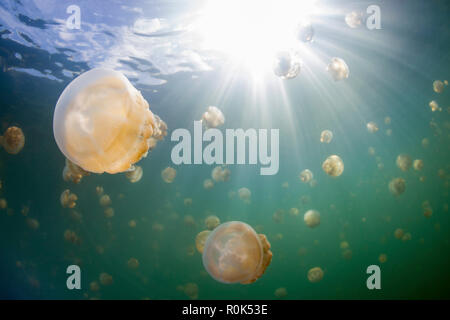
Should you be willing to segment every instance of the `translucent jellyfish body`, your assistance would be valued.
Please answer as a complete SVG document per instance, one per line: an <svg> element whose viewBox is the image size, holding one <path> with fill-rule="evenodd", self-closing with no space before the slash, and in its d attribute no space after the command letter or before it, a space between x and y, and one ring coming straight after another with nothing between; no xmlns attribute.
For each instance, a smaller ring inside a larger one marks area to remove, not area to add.
<svg viewBox="0 0 450 320"><path fill-rule="evenodd" d="M214 182L210 179L205 179L203 183L203 187L207 190L212 189L214 186Z"/></svg>
<svg viewBox="0 0 450 320"><path fill-rule="evenodd" d="M435 80L433 83L433 90L437 93L442 93L444 89L444 84L443 82L439 80Z"/></svg>
<svg viewBox="0 0 450 320"><path fill-rule="evenodd" d="M276 54L274 62L273 69L275 74L282 79L291 79L296 77L300 72L301 68L301 64L300 59L297 53L295 53L288 51L283 51Z"/></svg>
<svg viewBox="0 0 450 320"><path fill-rule="evenodd" d="M73 208L76 206L76 202L78 199L78 197L68 189L67 189L63 191L60 197L60 201L62 206L65 208Z"/></svg>
<svg viewBox="0 0 450 320"><path fill-rule="evenodd" d="M324 275L324 274L323 270L319 267L315 267L308 270L307 276L308 280L312 283L316 283L322 280Z"/></svg>
<svg viewBox="0 0 450 320"><path fill-rule="evenodd" d="M159 116L155 115L154 116L154 122L155 124L153 133L152 137L149 138L149 150L153 150L156 146L158 141L160 141L164 139L164 138L167 134L167 124L162 120L161 120Z"/></svg>
<svg viewBox="0 0 450 320"><path fill-rule="evenodd" d="M137 259L133 257L131 258L127 261L127 264L128 268L132 269L136 269L138 268L140 264L138 260L139 259Z"/></svg>
<svg viewBox="0 0 450 320"><path fill-rule="evenodd" d="M111 70L95 68L82 74L76 78L65 88L56 105L53 121L54 136L59 148L68 159L88 172L101 173L106 172L112 174L129 170L131 166L147 154L149 147L149 139L153 134L155 127L155 120L147 102L122 73Z"/></svg>
<svg viewBox="0 0 450 320"><path fill-rule="evenodd" d="M417 171L418 171L422 170L424 165L423 160L419 159L415 159L417 160L414 160L413 164L413 168Z"/></svg>
<svg viewBox="0 0 450 320"><path fill-rule="evenodd" d="M283 287L276 289L274 293L274 295L278 298L283 298L287 296L287 289Z"/></svg>
<svg viewBox="0 0 450 320"><path fill-rule="evenodd" d="M396 159L396 163L397 167L401 169L403 171L408 171L412 164L412 160L410 156L406 154L399 154Z"/></svg>
<svg viewBox="0 0 450 320"><path fill-rule="evenodd" d="M385 263L387 260L387 255L385 254L381 254L380 253L379 258L380 263Z"/></svg>
<svg viewBox="0 0 450 320"><path fill-rule="evenodd" d="M225 120L225 118L223 114L220 109L214 106L209 106L207 110L202 116L202 123L204 123L207 128L215 128L220 126L224 124Z"/></svg>
<svg viewBox="0 0 450 320"><path fill-rule="evenodd" d="M395 178L390 181L388 186L389 188L389 190L393 195L398 196L405 192L406 188L406 184L404 179L402 178Z"/></svg>
<svg viewBox="0 0 450 320"><path fill-rule="evenodd" d="M10 127L5 131L3 136L0 136L0 144L4 147L5 151L11 154L16 154L20 152L23 148L25 143L25 137L21 128L15 126L11 126L13 127Z"/></svg>
<svg viewBox="0 0 450 320"><path fill-rule="evenodd" d="M256 233L250 225L237 221L233 221L222 224L212 231L208 237L205 244L202 258L205 269L215 280L225 283L238 283L247 284L255 281L260 278L270 263L272 258L272 253L270 250L270 244L264 235Z"/></svg>
<svg viewBox="0 0 450 320"><path fill-rule="evenodd" d="M113 277L109 274L104 272L99 275L99 280L102 285L105 286L111 285L113 282Z"/></svg>
<svg viewBox="0 0 450 320"><path fill-rule="evenodd" d="M320 213L316 210L308 210L304 215L304 221L307 226L311 228L313 228L317 227L320 223Z"/></svg>
<svg viewBox="0 0 450 320"><path fill-rule="evenodd" d="M220 219L217 216L213 215L209 215L205 220L205 225L208 230L212 230L217 227L220 223Z"/></svg>
<svg viewBox="0 0 450 320"><path fill-rule="evenodd" d="M211 232L210 230L204 230L197 234L195 241L197 251L202 254L204 249L205 243L208 237Z"/></svg>
<svg viewBox="0 0 450 320"><path fill-rule="evenodd" d="M333 138L333 133L329 130L325 130L321 132L320 141L320 142L325 143L330 143Z"/></svg>
<svg viewBox="0 0 450 320"><path fill-rule="evenodd" d="M371 133L374 133L378 131L379 129L376 123L372 121L370 122L368 122L366 126L368 131Z"/></svg>
<svg viewBox="0 0 450 320"><path fill-rule="evenodd" d="M171 167L166 167L161 173L162 179L167 183L172 183L174 180L176 176L176 171L175 169Z"/></svg>
<svg viewBox="0 0 450 320"><path fill-rule="evenodd" d="M429 102L429 107L431 108L432 112L439 111L441 111L441 109L438 104L435 100L431 100L433 101Z"/></svg>
<svg viewBox="0 0 450 320"><path fill-rule="evenodd" d="M251 196L251 192L248 188L242 187L244 188L240 188L238 191L239 198L245 202L246 203L250 203Z"/></svg>
<svg viewBox="0 0 450 320"><path fill-rule="evenodd" d="M138 165L134 166L134 170L129 171L125 174L127 179L132 183L136 183L136 182L140 181L143 175L143 170L141 166L136 166Z"/></svg>
<svg viewBox="0 0 450 320"><path fill-rule="evenodd" d="M322 167L324 171L324 172L333 177L335 177L339 176L343 173L344 169L344 164L342 160L339 156L335 155L331 155L323 162Z"/></svg>
<svg viewBox="0 0 450 320"><path fill-rule="evenodd" d="M228 168L220 166L216 166L212 171L211 175L214 181L219 182L224 182L229 180L231 172Z"/></svg>
<svg viewBox="0 0 450 320"><path fill-rule="evenodd" d="M357 28L361 26L363 21L363 16L362 12L353 11L345 15L345 21L348 26L352 28Z"/></svg>
<svg viewBox="0 0 450 320"><path fill-rule="evenodd" d="M306 183L310 182L313 178L313 174L309 169L305 169L300 173L299 177L302 182Z"/></svg>
<svg viewBox="0 0 450 320"><path fill-rule="evenodd" d="M314 35L314 29L311 23L307 22L302 22L297 26L296 35L298 40L302 42L312 42Z"/></svg>
<svg viewBox="0 0 450 320"><path fill-rule="evenodd" d="M335 57L333 57L327 67L327 70L331 76L335 81L339 81L348 78L349 74L349 69L347 65L343 59Z"/></svg>
<svg viewBox="0 0 450 320"><path fill-rule="evenodd" d="M70 181L77 184L81 182L81 180L84 176L88 176L90 173L84 170L83 169L72 162L66 158L65 162L65 166L63 170L63 180L66 181Z"/></svg>
<svg viewBox="0 0 450 320"><path fill-rule="evenodd" d="M394 232L394 237L398 239L401 239L402 238L404 234L404 230L400 228L397 228Z"/></svg>

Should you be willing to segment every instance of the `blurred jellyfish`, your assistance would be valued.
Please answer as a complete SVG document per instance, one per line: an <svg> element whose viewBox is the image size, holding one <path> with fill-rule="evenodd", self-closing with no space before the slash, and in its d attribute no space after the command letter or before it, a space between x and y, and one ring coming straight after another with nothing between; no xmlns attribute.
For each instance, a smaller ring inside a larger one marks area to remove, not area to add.
<svg viewBox="0 0 450 320"><path fill-rule="evenodd" d="M270 250L270 245L265 235L256 233L251 226L245 223L237 221L233 221L225 223L214 229L208 237L205 244L202 258L205 269L215 280L225 283L238 283L247 284L255 281L262 276L272 259L272 253Z"/></svg>
<svg viewBox="0 0 450 320"><path fill-rule="evenodd" d="M443 82L439 80L435 80L433 83L433 90L437 93L442 93L444 89L444 84Z"/></svg>
<svg viewBox="0 0 450 320"><path fill-rule="evenodd" d="M6 199L2 198L0 198L0 209L6 209L7 207L7 203Z"/></svg>
<svg viewBox="0 0 450 320"><path fill-rule="evenodd" d="M194 246L193 245L189 245L186 249L186 254L189 256L193 256L195 254L195 250L196 250Z"/></svg>
<svg viewBox="0 0 450 320"><path fill-rule="evenodd" d="M189 207L190 206L192 205L192 198L185 198L183 202L185 206Z"/></svg>
<svg viewBox="0 0 450 320"><path fill-rule="evenodd" d="M65 208L73 208L76 206L76 202L78 199L78 197L68 189L67 189L63 191L60 197L60 201L62 206Z"/></svg>
<svg viewBox="0 0 450 320"><path fill-rule="evenodd" d="M111 207L107 207L104 211L104 215L106 218L110 218L114 217L115 213L114 209Z"/></svg>
<svg viewBox="0 0 450 320"><path fill-rule="evenodd" d="M141 166L136 166L138 165L134 166L134 170L126 172L126 177L131 183L135 183L141 180L141 179L143 175L143 170Z"/></svg>
<svg viewBox="0 0 450 320"><path fill-rule="evenodd" d="M276 54L274 61L273 69L276 76L280 77L282 79L291 79L296 77L300 72L301 68L301 64L300 59L297 53L292 52L288 51L283 51Z"/></svg>
<svg viewBox="0 0 450 320"><path fill-rule="evenodd" d="M59 148L67 158L85 170L90 172L101 173L106 172L112 174L129 170L131 166L147 154L149 147L149 138L153 135L156 126L154 117L147 102L139 92L122 73L111 70L96 68L82 74L73 80L64 90L59 98L55 108L53 123L54 136Z"/></svg>
<svg viewBox="0 0 450 320"><path fill-rule="evenodd" d="M289 187L289 182L285 181L286 182L283 182L281 186L282 186L283 189L288 189Z"/></svg>
<svg viewBox="0 0 450 320"><path fill-rule="evenodd" d="M321 132L320 141L320 142L325 143L330 143L333 138L333 133L329 130L325 130Z"/></svg>
<svg viewBox="0 0 450 320"><path fill-rule="evenodd" d="M295 207L291 208L289 211L290 215L294 216L298 216L300 213L299 209Z"/></svg>
<svg viewBox="0 0 450 320"><path fill-rule="evenodd" d="M225 121L225 117L220 109L214 106L209 106L207 110L202 116L202 123L204 123L207 128L216 128L223 125Z"/></svg>
<svg viewBox="0 0 450 320"><path fill-rule="evenodd" d="M96 292L100 290L100 287L97 281L92 281L91 283L90 281L89 287L91 291Z"/></svg>
<svg viewBox="0 0 450 320"><path fill-rule="evenodd" d="M65 162L65 166L63 170L63 180L66 181L71 181L74 183L78 184L84 176L88 176L90 173L84 170L83 169L72 162L66 158Z"/></svg>
<svg viewBox="0 0 450 320"><path fill-rule="evenodd" d="M250 203L251 196L251 192L248 188L242 187L244 188L240 188L238 191L239 198L246 203Z"/></svg>
<svg viewBox="0 0 450 320"><path fill-rule="evenodd" d="M284 210L280 209L278 210L276 210L272 217L273 221L277 223L282 223L284 218Z"/></svg>
<svg viewBox="0 0 450 320"><path fill-rule="evenodd" d="M205 243L208 237L211 232L210 230L204 230L197 234L197 235L195 239L196 248L199 253L202 254L204 249Z"/></svg>
<svg viewBox="0 0 450 320"><path fill-rule="evenodd" d="M70 218L75 222L81 223L83 219L83 218L82 214L75 210L71 210L70 214Z"/></svg>
<svg viewBox="0 0 450 320"><path fill-rule="evenodd" d="M386 131L386 135L389 136L393 135L392 134L392 129L387 129Z"/></svg>
<svg viewBox="0 0 450 320"><path fill-rule="evenodd" d="M429 104L430 109L431 107L432 112L439 111L443 110L439 107L439 106L437 102L434 100L432 100Z"/></svg>
<svg viewBox="0 0 450 320"><path fill-rule="evenodd" d="M304 221L307 226L311 228L313 228L317 227L320 223L320 213L316 210L308 210L304 215Z"/></svg>
<svg viewBox="0 0 450 320"><path fill-rule="evenodd" d="M405 180L402 178L395 178L390 181L388 186L389 188L389 190L393 195L398 196L405 192L406 186Z"/></svg>
<svg viewBox="0 0 450 320"><path fill-rule="evenodd" d="M231 172L228 168L224 168L221 166L216 166L212 171L211 175L214 181L219 182L221 182L228 181L230 177Z"/></svg>
<svg viewBox="0 0 450 320"><path fill-rule="evenodd" d="M164 231L164 225L163 225L159 223L155 222L154 224L153 222L152 229L154 231L160 232Z"/></svg>
<svg viewBox="0 0 450 320"><path fill-rule="evenodd" d="M23 149L25 141L25 137L21 128L14 126L8 128L5 132L3 136L0 136L0 145L4 146L5 151L11 154L17 154Z"/></svg>
<svg viewBox="0 0 450 320"><path fill-rule="evenodd" d="M158 141L160 141L164 139L164 138L167 134L167 124L162 120L161 120L159 116L153 114L154 118L154 122L155 124L153 134L149 139L149 151L153 150L156 146Z"/></svg>
<svg viewBox="0 0 450 320"><path fill-rule="evenodd" d="M345 15L345 21L348 26L352 28L357 28L361 26L363 21L363 13L361 12L353 11Z"/></svg>
<svg viewBox="0 0 450 320"><path fill-rule="evenodd" d="M283 298L287 296L287 292L286 288L282 287L277 289L276 289L274 293L274 295L278 298Z"/></svg>
<svg viewBox="0 0 450 320"><path fill-rule="evenodd" d="M387 125L391 124L391 118L387 116L386 118L385 116L384 123Z"/></svg>
<svg viewBox="0 0 450 320"><path fill-rule="evenodd" d="M210 179L205 179L203 183L203 187L207 190L212 189L214 186L214 182Z"/></svg>
<svg viewBox="0 0 450 320"><path fill-rule="evenodd" d="M313 42L314 32L315 34L314 29L311 23L309 22L302 22L297 26L296 35L298 40L302 42Z"/></svg>
<svg viewBox="0 0 450 320"><path fill-rule="evenodd" d="M376 123L372 121L370 122L368 122L366 126L368 131L371 133L374 133L378 131L379 129Z"/></svg>
<svg viewBox="0 0 450 320"><path fill-rule="evenodd" d="M349 243L346 241L341 241L340 246L341 249L344 250L349 248Z"/></svg>
<svg viewBox="0 0 450 320"><path fill-rule="evenodd" d="M66 229L64 233L64 240L69 243L78 245L82 242L81 241L77 234L73 231L69 229Z"/></svg>
<svg viewBox="0 0 450 320"><path fill-rule="evenodd" d="M404 230L400 228L397 228L394 232L394 237L398 239L401 239L402 238L404 234Z"/></svg>
<svg viewBox="0 0 450 320"><path fill-rule="evenodd" d="M104 207L110 206L112 202L109 195L105 194L104 194L100 197L99 201L100 205Z"/></svg>
<svg viewBox="0 0 450 320"><path fill-rule="evenodd" d="M107 273L104 272L99 275L99 280L101 284L101 285L106 286L111 285L113 283L113 279L112 276Z"/></svg>
<svg viewBox="0 0 450 320"><path fill-rule="evenodd" d="M419 159L415 159L417 160L414 160L413 164L413 168L417 171L418 171L422 170L424 165L423 160Z"/></svg>
<svg viewBox="0 0 450 320"><path fill-rule="evenodd" d="M217 227L220 223L220 219L217 216L213 215L209 215L205 220L205 224L208 230L212 230Z"/></svg>
<svg viewBox="0 0 450 320"><path fill-rule="evenodd" d="M172 183L174 180L176 176L176 170L171 167L166 167L161 173L162 179L167 183Z"/></svg>
<svg viewBox="0 0 450 320"><path fill-rule="evenodd" d="M185 215L184 220L184 224L187 226L191 227L195 227L196 225L194 218L190 215Z"/></svg>
<svg viewBox="0 0 450 320"><path fill-rule="evenodd" d="M139 261L135 258L134 257L130 258L127 262L127 264L128 268L132 269L136 269L138 268L140 264Z"/></svg>
<svg viewBox="0 0 450 320"><path fill-rule="evenodd" d="M342 256L345 260L350 260L352 257L352 250L350 249L345 249L344 251L343 249Z"/></svg>
<svg viewBox="0 0 450 320"><path fill-rule="evenodd" d="M31 218L27 218L26 221L27 225L30 229L35 230L39 229L40 225L39 221L35 219Z"/></svg>
<svg viewBox="0 0 450 320"><path fill-rule="evenodd" d="M312 283L316 283L322 280L324 275L324 274L323 270L319 267L315 267L308 270L307 276L308 280Z"/></svg>
<svg viewBox="0 0 450 320"><path fill-rule="evenodd" d="M406 154L399 154L396 159L396 163L397 167L401 169L403 171L408 171L412 164L412 160L410 156Z"/></svg>
<svg viewBox="0 0 450 320"><path fill-rule="evenodd" d="M99 197L103 195L104 191L103 187L101 186L97 186L96 188L96 192Z"/></svg>
<svg viewBox="0 0 450 320"><path fill-rule="evenodd" d="M305 169L300 173L299 177L302 182L306 183L310 182L313 178L313 174L309 169Z"/></svg>
<svg viewBox="0 0 450 320"><path fill-rule="evenodd" d="M371 155L371 156L375 155L375 149L373 147L369 147L368 150L369 155Z"/></svg>
<svg viewBox="0 0 450 320"><path fill-rule="evenodd" d="M137 225L135 220L130 220L128 224L130 228L135 228L136 226Z"/></svg>
<svg viewBox="0 0 450 320"><path fill-rule="evenodd" d="M195 283L187 283L184 287L184 292L189 298L194 300L197 299L198 299L198 293L199 289L197 284Z"/></svg>
<svg viewBox="0 0 450 320"><path fill-rule="evenodd" d="M387 255L385 254L380 254L378 260L379 258L379 262L381 263L385 263L387 260Z"/></svg>
<svg viewBox="0 0 450 320"><path fill-rule="evenodd" d="M327 70L331 76L335 81L339 81L348 78L349 74L349 69L347 65L344 60L340 59L342 58L333 57L327 67Z"/></svg>
<svg viewBox="0 0 450 320"><path fill-rule="evenodd" d="M344 164L342 160L339 156L335 155L331 155L323 162L322 167L324 171L324 172L333 177L337 177L341 175L343 173L344 169Z"/></svg>
<svg viewBox="0 0 450 320"><path fill-rule="evenodd" d="M411 237L411 233L408 232L404 234L401 240L404 242L411 240L412 236Z"/></svg>

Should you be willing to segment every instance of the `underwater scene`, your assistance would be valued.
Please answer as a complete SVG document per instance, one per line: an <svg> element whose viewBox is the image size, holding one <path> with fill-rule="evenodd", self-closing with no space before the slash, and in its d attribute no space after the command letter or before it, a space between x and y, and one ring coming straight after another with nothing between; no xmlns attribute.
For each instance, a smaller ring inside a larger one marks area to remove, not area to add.
<svg viewBox="0 0 450 320"><path fill-rule="evenodd" d="M450 223L449 200L450 168L450 2L445 0L373 1L315 0L100 0L0 0L0 299L138 299L162 300L247 299L450 299Z"/></svg>

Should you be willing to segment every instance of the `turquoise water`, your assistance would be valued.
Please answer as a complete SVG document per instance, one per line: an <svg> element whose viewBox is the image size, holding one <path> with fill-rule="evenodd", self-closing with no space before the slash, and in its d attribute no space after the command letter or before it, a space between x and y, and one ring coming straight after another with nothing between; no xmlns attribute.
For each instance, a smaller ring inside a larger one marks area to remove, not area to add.
<svg viewBox="0 0 450 320"><path fill-rule="evenodd" d="M143 9L133 11L122 8L119 1L109 6L80 2L84 19L90 23L86 38L71 40L59 33L68 2L4 1L0 2L1 132L14 125L23 129L26 140L23 150L17 156L0 149L0 197L7 200L7 209L0 210L0 297L18 299L189 299L180 287L193 282L198 285L198 299L275 299L276 288L286 288L286 299L388 299L449 298L450 277L448 192L449 176L449 87L439 94L433 91L433 81L448 79L450 67L448 19L450 8L446 1L374 1L367 2L322 1L334 14L319 16L315 21L315 41L304 51L302 72L295 79L283 81L271 74L258 83L244 68L232 68L220 53L211 58L211 52L197 52L189 40L189 34L174 27L187 14L201 6L202 1L155 3L150 7L139 1L127 6ZM63 181L64 157L55 143L52 128L54 106L63 89L79 73L106 63L124 73L150 104L150 109L168 124L168 135L149 155L138 163L145 172L139 183L131 184L123 174L86 176L79 185ZM177 128L193 129L193 124L210 105L218 106L227 118L221 130L238 128L280 129L279 173L272 176L260 176L258 165L229 165L230 181L217 183L211 190L204 190L203 181L211 177L212 165L173 165L170 155L175 143L170 141L170 133ZM263 276L251 285L227 285L215 281L205 272L200 255L195 249L195 235L205 229L204 220L211 213L223 222L235 220L246 222L269 238L273 259ZM382 14L382 30L349 29L343 21L344 13L371 4L380 5ZM159 33L147 37L118 33L141 17L162 18ZM325 70L330 57L343 57L350 69L349 79L333 82ZM338 154L346 165L343 174L335 179L322 171L322 162L331 154ZM82 215L82 222L71 219L71 210L61 206L59 197L66 188L79 196L75 210ZM82 272L82 290L66 289L66 267L71 264L80 265ZM394 162L401 152L424 162L423 170L401 171ZM373 263L381 267L381 290L368 290L366 268ZM115 216L107 219L98 201L96 186L102 186L111 198ZM304 224L303 215L309 208L321 212L321 225L311 230ZM406 192L397 197L389 193L388 182L397 176L406 180ZM92 292L90 286L104 271L112 276L113 284ZM316 284L307 280L308 269L319 266L324 270L324 278ZM311 169L318 185L313 187L301 182L298 176L303 169ZM178 171L174 183L168 184L161 179L161 171L169 165ZM244 187L252 192L250 204L228 194ZM66 229L75 231L82 242L77 245L63 240ZM319 143L320 133L327 128L335 136L330 144ZM137 50L148 46L148 52L120 50L128 36ZM411 240L403 241L393 237L397 227L411 233ZM340 242L346 240L352 252L351 260L343 258ZM433 211L430 218L424 216L422 206L428 200ZM379 130L371 134L365 127L370 120L378 124ZM130 269L126 262L133 257L139 260L139 269ZM427 104L435 99L443 111L432 112ZM273 213L284 209L283 222L274 222ZM39 227L36 231L27 225L27 218L37 219ZM194 217L196 225L191 227L183 222L186 215ZM158 52L169 43L174 46L173 52ZM301 211L297 217L288 213L293 206ZM388 255L385 264L378 261L380 254ZM192 198L192 206L184 206L184 198ZM24 206L30 208L26 218L21 212ZM129 228L129 220L136 220L136 228ZM429 139L429 147L422 147L423 138ZM80 41L92 41L89 46L78 45ZM368 153L369 146L375 148L375 156ZM163 230L155 230L155 223L163 225ZM391 124L384 124L385 117L391 117Z"/></svg>

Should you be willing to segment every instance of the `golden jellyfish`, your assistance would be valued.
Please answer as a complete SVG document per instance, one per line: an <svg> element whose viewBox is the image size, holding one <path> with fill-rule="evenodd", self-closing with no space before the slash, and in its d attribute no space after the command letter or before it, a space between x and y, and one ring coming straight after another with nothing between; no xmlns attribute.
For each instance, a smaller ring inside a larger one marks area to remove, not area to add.
<svg viewBox="0 0 450 320"><path fill-rule="evenodd" d="M405 233L402 238L401 240L404 242L411 240L411 237L412 239L411 233L407 232L409 233Z"/></svg>
<svg viewBox="0 0 450 320"><path fill-rule="evenodd" d="M385 116L384 123L387 125L391 124L391 118L387 116L386 118Z"/></svg>
<svg viewBox="0 0 450 320"><path fill-rule="evenodd" d="M110 206L112 202L109 195L105 194L104 194L100 197L99 201L100 205L104 207Z"/></svg>
<svg viewBox="0 0 450 320"><path fill-rule="evenodd" d="M114 209L111 207L106 207L104 211L104 215L106 218L110 218L114 217L115 213Z"/></svg>
<svg viewBox="0 0 450 320"><path fill-rule="evenodd" d="M109 274L104 272L99 275L99 279L100 283L104 286L108 286L112 284L113 282L113 277Z"/></svg>
<svg viewBox="0 0 450 320"><path fill-rule="evenodd" d="M396 159L396 163L397 167L401 169L403 171L408 171L412 164L412 160L410 156L406 154L399 154Z"/></svg>
<svg viewBox="0 0 450 320"><path fill-rule="evenodd" d="M66 229L64 233L64 240L67 242L78 245L79 244L81 243L80 239L76 233L76 232L73 231L69 229Z"/></svg>
<svg viewBox="0 0 450 320"><path fill-rule="evenodd" d="M66 158L65 162L65 166L63 170L63 180L66 181L71 181L74 183L78 184L84 176L88 176L90 173L84 170L83 169L72 162Z"/></svg>
<svg viewBox="0 0 450 320"><path fill-rule="evenodd" d="M172 183L174 180L176 176L176 171L175 169L171 167L166 167L161 173L162 179L167 183Z"/></svg>
<svg viewBox="0 0 450 320"><path fill-rule="evenodd" d="M213 215L209 215L205 220L205 224L208 230L212 230L217 227L220 223L220 219L217 216Z"/></svg>
<svg viewBox="0 0 450 320"><path fill-rule="evenodd" d="M60 201L62 206L65 208L73 208L76 206L76 202L78 199L78 197L68 189L67 189L63 191L60 197Z"/></svg>
<svg viewBox="0 0 450 320"><path fill-rule="evenodd" d="M274 295L278 298L283 298L287 296L287 289L283 287L276 289L274 293Z"/></svg>
<svg viewBox="0 0 450 320"><path fill-rule="evenodd" d="M91 283L90 281L89 287L91 291L96 292L100 290L100 287L97 281L92 281Z"/></svg>
<svg viewBox="0 0 450 320"><path fill-rule="evenodd" d="M192 205L192 198L185 198L183 202L185 206L189 207L190 206Z"/></svg>
<svg viewBox="0 0 450 320"><path fill-rule="evenodd" d="M295 207L294 207L289 210L289 214L292 216L298 216L300 213L299 209Z"/></svg>
<svg viewBox="0 0 450 320"><path fill-rule="evenodd" d="M433 83L433 90L437 93L442 93L444 89L444 84L443 82L439 80L435 80Z"/></svg>
<svg viewBox="0 0 450 320"><path fill-rule="evenodd" d="M196 248L199 253L202 254L204 249L205 243L208 237L211 232L210 230L204 230L197 234L197 235L195 239Z"/></svg>
<svg viewBox="0 0 450 320"><path fill-rule="evenodd" d="M224 182L229 180L231 172L228 168L224 168L221 166L216 166L212 171L211 175L214 181L217 182Z"/></svg>
<svg viewBox="0 0 450 320"><path fill-rule="evenodd" d="M363 21L363 13L361 12L353 11L347 14L346 13L345 20L346 24L351 28L357 28L361 26Z"/></svg>
<svg viewBox="0 0 450 320"><path fill-rule="evenodd" d="M0 209L6 209L7 207L7 203L6 199L2 198L0 198Z"/></svg>
<svg viewBox="0 0 450 320"><path fill-rule="evenodd" d="M427 148L429 145L429 139L425 138L423 138L421 142L422 147Z"/></svg>
<svg viewBox="0 0 450 320"><path fill-rule="evenodd" d="M325 130L321 132L320 141L320 142L325 143L330 143L333 138L333 133L329 130Z"/></svg>
<svg viewBox="0 0 450 320"><path fill-rule="evenodd" d="M343 59L335 57L333 57L327 67L327 70L331 76L335 81L339 81L345 79L349 77L349 69L347 65Z"/></svg>
<svg viewBox="0 0 450 320"><path fill-rule="evenodd" d="M250 203L251 196L251 192L248 188L242 187L244 188L240 188L238 191L239 198L245 202L246 203Z"/></svg>
<svg viewBox="0 0 450 320"><path fill-rule="evenodd" d="M346 241L341 241L340 246L341 249L344 250L349 248L349 243Z"/></svg>
<svg viewBox="0 0 450 320"><path fill-rule="evenodd" d="M423 214L426 218L430 218L432 215L433 211L431 207L426 207L422 210L424 210L423 213Z"/></svg>
<svg viewBox="0 0 450 320"><path fill-rule="evenodd" d="M187 226L191 227L195 227L196 225L195 221L193 217L194 216L189 215L185 215L184 220L184 224Z"/></svg>
<svg viewBox="0 0 450 320"><path fill-rule="evenodd" d="M323 162L322 167L324 171L324 172L333 177L337 177L341 175L343 173L344 169L344 164L342 160L339 156L335 155L331 155Z"/></svg>
<svg viewBox="0 0 450 320"><path fill-rule="evenodd" d="M127 264L128 268L132 269L136 269L138 268L140 264L138 260L139 259L137 259L133 257L131 258L127 261Z"/></svg>
<svg viewBox="0 0 450 320"><path fill-rule="evenodd" d="M2 137L0 135L0 143L4 148L6 152L12 154L16 154L20 152L23 148L25 143L25 137L21 128L14 126L12 126L7 129Z"/></svg>
<svg viewBox="0 0 450 320"><path fill-rule="evenodd" d="M432 100L429 104L430 109L431 107L432 112L439 111L441 111L441 109L438 104L435 100Z"/></svg>
<svg viewBox="0 0 450 320"><path fill-rule="evenodd" d="M419 159L415 159L417 160L414 160L413 164L413 168L417 171L419 171L423 169L424 163L423 165L423 160Z"/></svg>
<svg viewBox="0 0 450 320"><path fill-rule="evenodd" d="M162 120L161 120L159 116L155 115L154 116L155 125L152 137L149 138L149 150L152 151L156 146L159 140L160 141L164 139L164 138L167 134L167 124Z"/></svg>
<svg viewBox="0 0 450 320"><path fill-rule="evenodd" d="M320 223L320 213L316 210L308 210L304 215L304 221L307 226L311 228L313 228L317 227Z"/></svg>
<svg viewBox="0 0 450 320"><path fill-rule="evenodd" d="M402 178L395 178L390 181L388 186L389 188L389 190L393 195L398 196L405 192L406 188L406 183L404 179Z"/></svg>
<svg viewBox="0 0 450 320"><path fill-rule="evenodd" d="M270 245L265 235L256 233L252 227L245 223L237 221L233 221L222 224L214 229L208 237L204 246L202 258L204 267L209 274L216 280L223 283L234 283L249 284L261 277L270 263L272 258L272 253L270 250Z"/></svg>
<svg viewBox="0 0 450 320"><path fill-rule="evenodd" d="M279 209L275 211L272 217L273 221L277 223L282 223L284 219L284 210L280 209Z"/></svg>
<svg viewBox="0 0 450 320"><path fill-rule="evenodd" d="M104 188L101 186L97 186L96 188L96 192L99 197L103 195L104 191Z"/></svg>
<svg viewBox="0 0 450 320"><path fill-rule="evenodd" d="M31 218L27 218L26 221L27 225L30 229L35 230L39 229L40 225L39 221L35 219Z"/></svg>
<svg viewBox="0 0 450 320"><path fill-rule="evenodd" d="M402 239L402 238L404 234L404 230L400 228L397 228L394 232L394 237L397 239Z"/></svg>
<svg viewBox="0 0 450 320"><path fill-rule="evenodd" d="M153 222L152 229L154 231L160 232L164 231L164 225L163 225L159 223L155 222L154 224Z"/></svg>
<svg viewBox="0 0 450 320"><path fill-rule="evenodd" d="M183 288L184 293L191 299L196 300L194 299L198 299L198 293L199 289L197 284L195 283L187 283Z"/></svg>
<svg viewBox="0 0 450 320"><path fill-rule="evenodd" d="M128 226L131 228L135 228L136 226L137 225L135 220L131 220L128 222Z"/></svg>
<svg viewBox="0 0 450 320"><path fill-rule="evenodd" d="M312 283L316 283L322 280L324 275L324 274L323 270L319 267L315 267L308 270L307 276L308 280Z"/></svg>
<svg viewBox="0 0 450 320"><path fill-rule="evenodd" d="M205 181L204 179L203 186L206 190L209 190L213 188L214 186L214 182L210 179L206 179Z"/></svg>
<svg viewBox="0 0 450 320"><path fill-rule="evenodd" d="M300 173L299 177L302 182L306 183L310 182L313 178L313 174L309 169L305 169Z"/></svg>
<svg viewBox="0 0 450 320"><path fill-rule="evenodd" d="M342 253L342 257L346 260L350 260L352 257L352 250L348 248L349 249L344 249Z"/></svg>
<svg viewBox="0 0 450 320"><path fill-rule="evenodd" d="M376 123L372 121L370 122L368 122L366 126L368 131L371 133L374 133L378 131L379 129Z"/></svg>
<svg viewBox="0 0 450 320"><path fill-rule="evenodd" d="M82 214L75 210L71 210L70 214L70 218L75 222L81 223L83 219L83 218Z"/></svg>
<svg viewBox="0 0 450 320"><path fill-rule="evenodd" d="M204 123L207 128L216 128L224 124L225 120L225 118L221 110L218 108L214 106L209 106L207 110L202 116L202 123Z"/></svg>
<svg viewBox="0 0 450 320"><path fill-rule="evenodd" d="M387 260L387 255L385 254L380 254L378 260L379 258L379 262L381 263L385 263Z"/></svg>
<svg viewBox="0 0 450 320"><path fill-rule="evenodd" d="M282 79L292 79L296 77L300 73L301 69L301 63L300 58L297 52L289 51L281 51L276 54L274 60L273 64L273 68L274 74Z"/></svg>
<svg viewBox="0 0 450 320"><path fill-rule="evenodd" d="M141 166L136 166L138 165L134 166L133 170L126 172L126 177L131 183L135 183L141 180L141 179L143 175L143 170Z"/></svg>
<svg viewBox="0 0 450 320"><path fill-rule="evenodd" d="M373 147L369 147L368 150L369 155L373 155L371 156L375 155L375 149Z"/></svg>

